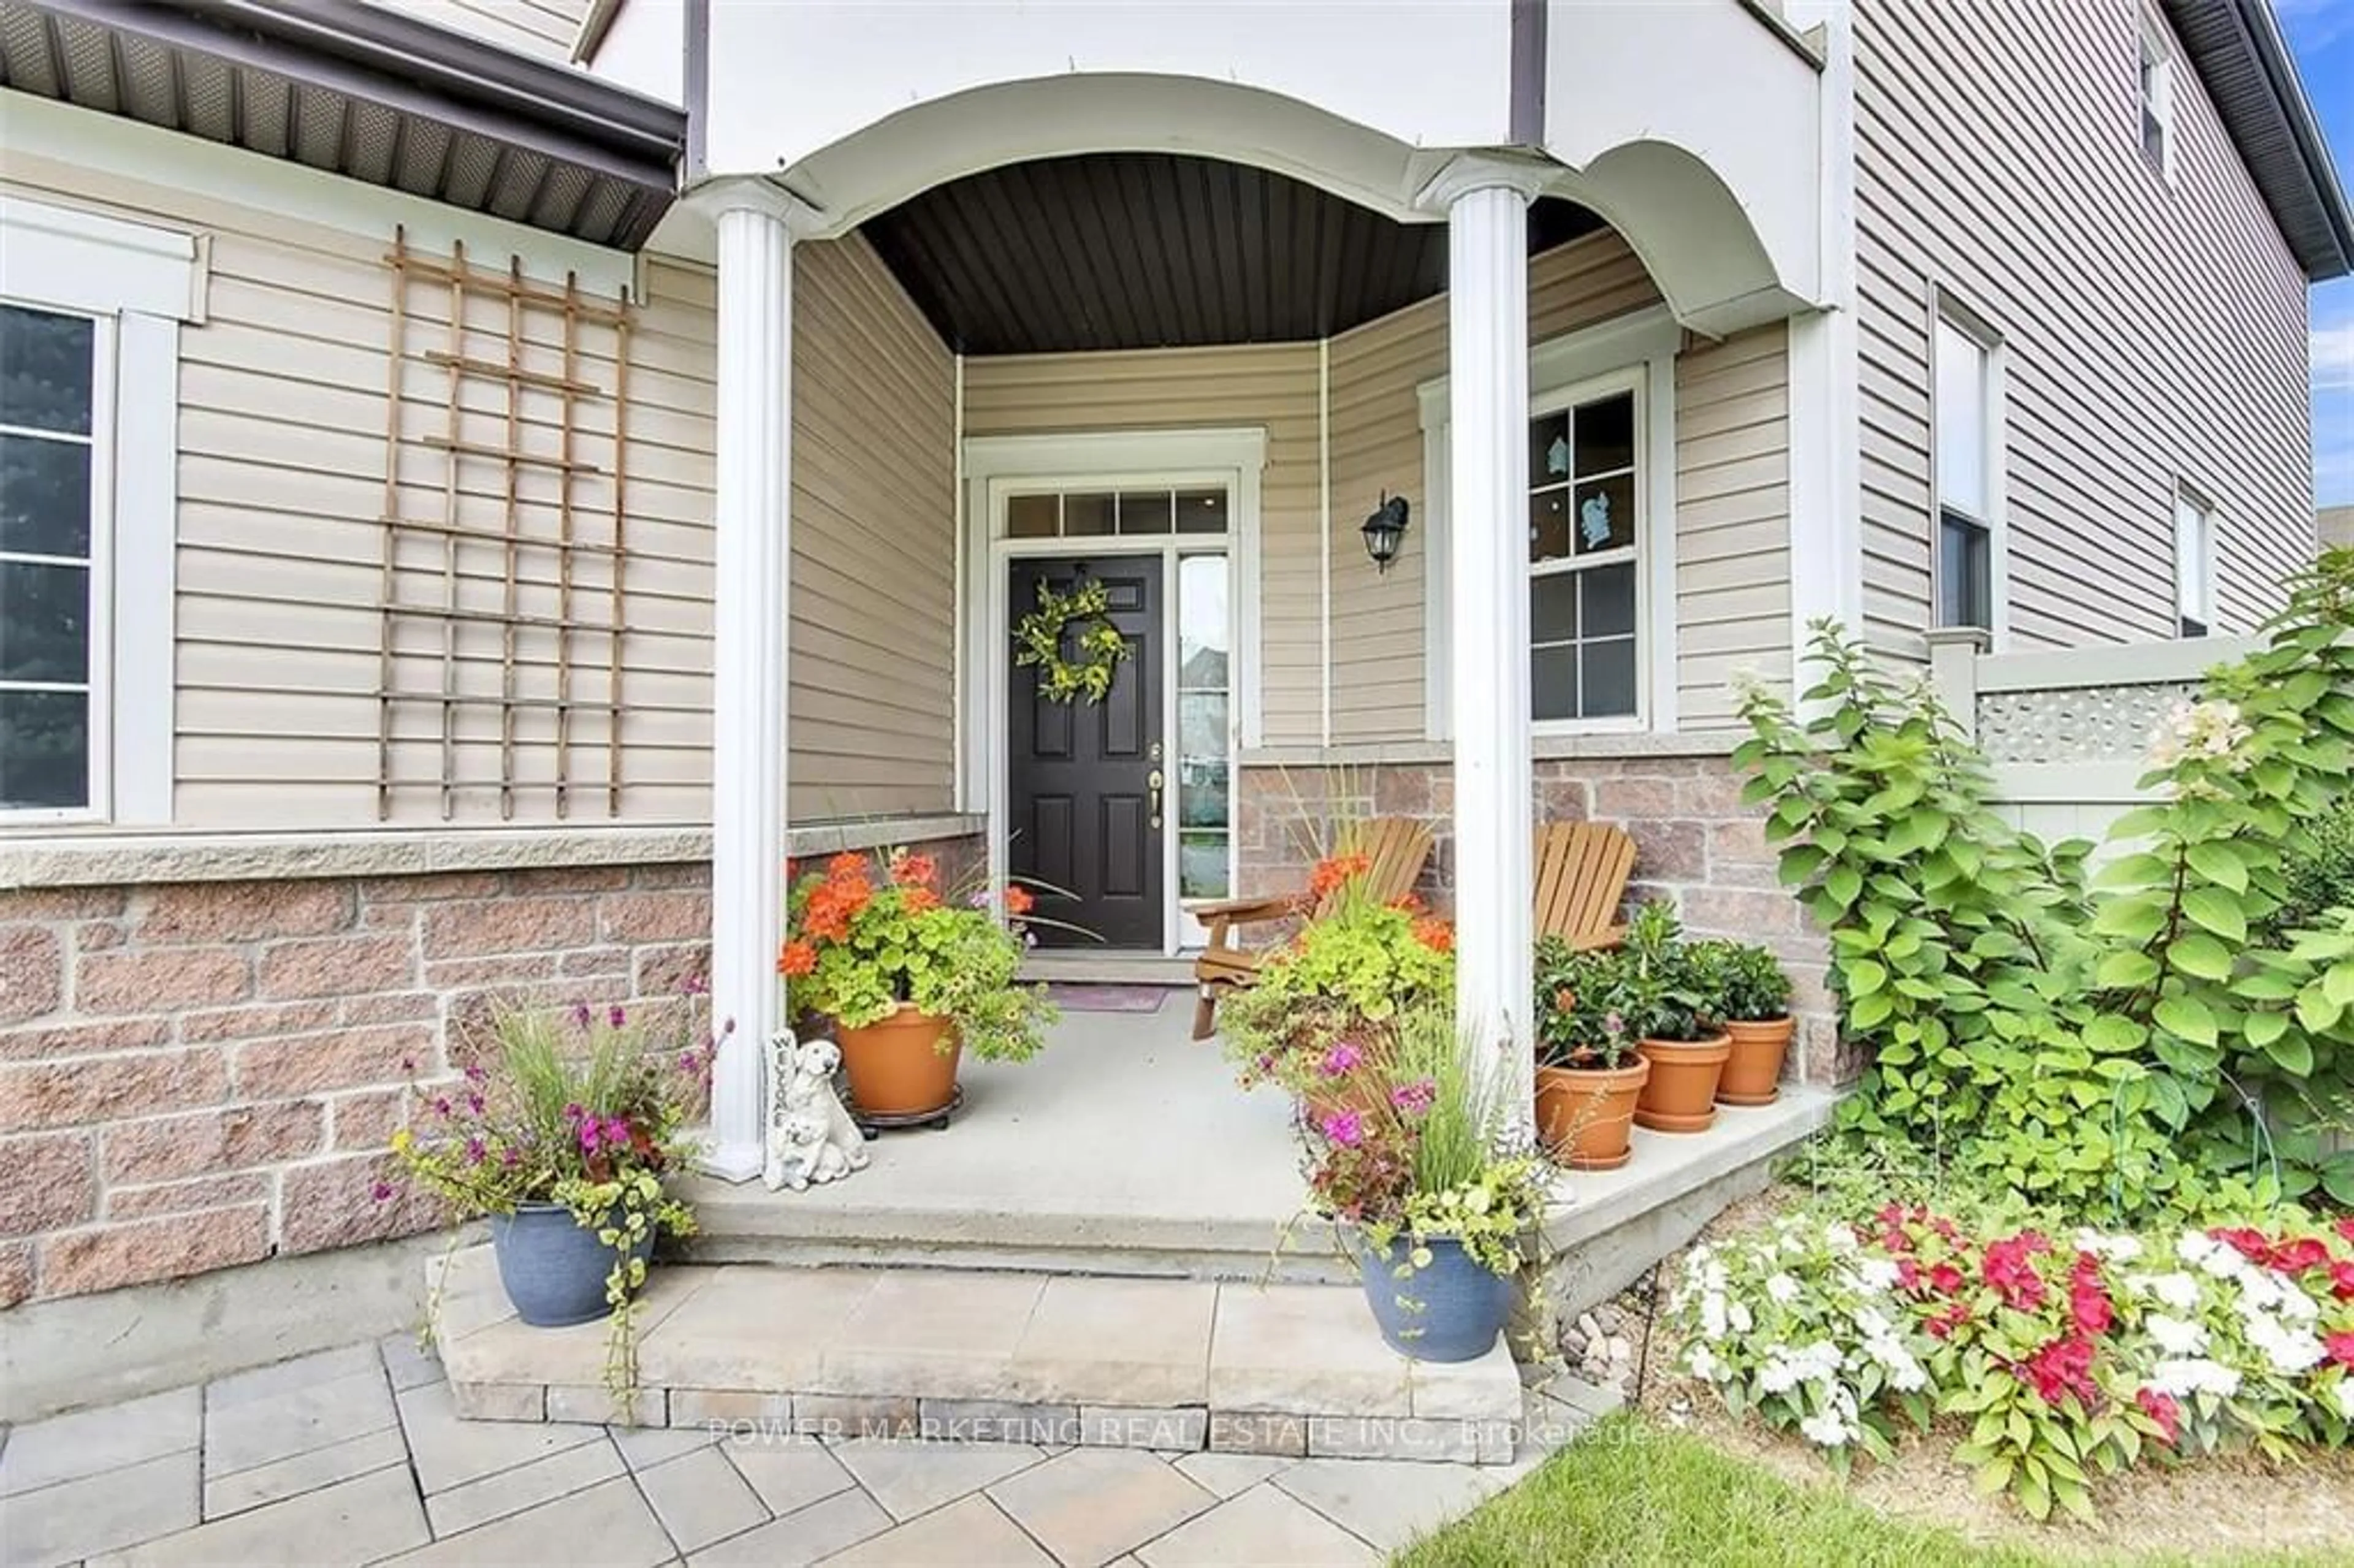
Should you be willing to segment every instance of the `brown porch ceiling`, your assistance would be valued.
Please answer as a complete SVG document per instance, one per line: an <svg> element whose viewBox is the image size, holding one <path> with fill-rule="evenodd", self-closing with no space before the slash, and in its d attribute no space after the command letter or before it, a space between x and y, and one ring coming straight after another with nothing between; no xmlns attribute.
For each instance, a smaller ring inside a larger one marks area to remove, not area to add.
<svg viewBox="0 0 2354 1568"><path fill-rule="evenodd" d="M947 344L970 355L1307 341L1329 336L1444 291L1447 232L1443 223L1406 226L1284 175L1215 160L1167 154L1121 153L1062 157L998 167L939 185L868 221L863 229ZM1596 214L1568 202L1545 198L1532 207L1529 229L1532 254L1603 227Z"/></svg>

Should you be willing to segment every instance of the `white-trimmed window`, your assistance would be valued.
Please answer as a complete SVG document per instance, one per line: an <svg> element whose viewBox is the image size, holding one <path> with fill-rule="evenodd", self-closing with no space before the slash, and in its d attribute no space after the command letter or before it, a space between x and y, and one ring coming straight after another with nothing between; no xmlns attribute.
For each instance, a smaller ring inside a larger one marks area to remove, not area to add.
<svg viewBox="0 0 2354 1568"><path fill-rule="evenodd" d="M75 209L0 197L0 821L169 821L171 803L177 348L179 323L196 318L201 274L196 237Z"/></svg>
<svg viewBox="0 0 2354 1568"><path fill-rule="evenodd" d="M2211 636L2215 627L2216 514L2211 505L2186 487L2177 490L2174 523L2176 596L2179 637L2187 639Z"/></svg>
<svg viewBox="0 0 2354 1568"><path fill-rule="evenodd" d="M1935 496L1934 623L1939 627L1978 627L1992 634L1998 630L2001 578L2001 474L2002 396L1996 340L1975 323L1961 319L1949 303L1940 302L1932 327Z"/></svg>
<svg viewBox="0 0 2354 1568"><path fill-rule="evenodd" d="M80 813L104 799L104 625L111 599L101 525L113 443L111 399L102 397L101 367L112 360L111 323L82 314L35 309L0 300L0 811Z"/></svg>
<svg viewBox="0 0 2354 1568"><path fill-rule="evenodd" d="M2137 39L2137 104L2140 149L2145 161L2153 171L2170 181L2173 170L2173 47L2165 22L2147 6L2141 13Z"/></svg>
<svg viewBox="0 0 2354 1568"><path fill-rule="evenodd" d="M1641 712L1641 549L1644 484L1639 375L1556 399L1558 407L1538 407L1530 422L1529 550L1532 720L1536 724L1633 718Z"/></svg>
<svg viewBox="0 0 2354 1568"><path fill-rule="evenodd" d="M1532 727L1537 734L1641 730L1672 733L1677 726L1675 360L1683 330L1665 307L1652 307L1548 340L1530 350L1529 450L1526 508ZM1453 595L1449 380L1440 376L1417 387L1424 441L1425 655L1426 734L1435 741L1452 736Z"/></svg>

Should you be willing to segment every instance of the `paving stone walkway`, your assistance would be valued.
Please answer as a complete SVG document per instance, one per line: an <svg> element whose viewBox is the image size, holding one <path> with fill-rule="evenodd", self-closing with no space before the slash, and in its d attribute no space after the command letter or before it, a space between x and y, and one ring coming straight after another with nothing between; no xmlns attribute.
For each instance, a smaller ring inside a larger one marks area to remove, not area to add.
<svg viewBox="0 0 2354 1568"><path fill-rule="evenodd" d="M1060 1565L1370 1564L1510 1484L1600 1413L1602 1391L1560 1383L1530 1393L1523 1439L1511 1466L1157 1453L1145 1450L798 1436L722 1430L461 1422L437 1360L396 1337L0 1433L0 1559L10 1564L663 1564Z"/></svg>

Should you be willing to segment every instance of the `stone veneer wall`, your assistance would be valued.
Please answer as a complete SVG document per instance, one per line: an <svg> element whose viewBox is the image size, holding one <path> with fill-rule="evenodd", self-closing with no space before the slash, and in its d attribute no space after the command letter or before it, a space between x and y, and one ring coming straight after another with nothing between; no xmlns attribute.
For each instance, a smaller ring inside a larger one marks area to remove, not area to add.
<svg viewBox="0 0 2354 1568"><path fill-rule="evenodd" d="M405 874L23 888L0 894L0 1308L417 1233L442 1218L422 1202L373 1201L387 1139L411 1114L408 1062L420 1083L453 1073L451 1048L496 1001L677 1010L684 983L708 968L708 863L690 862ZM960 873L972 860L962 838L922 844Z"/></svg>
<svg viewBox="0 0 2354 1568"><path fill-rule="evenodd" d="M1826 989L1827 950L1797 901L1778 885L1776 853L1763 837L1764 812L1741 804L1741 781L1723 749L1654 749L1637 743L1619 755L1540 758L1533 766L1537 821L1590 820L1617 825L1632 834L1639 846L1628 902L1663 896L1675 902L1688 932L1754 941L1772 948L1794 980L1798 1031L1786 1075L1808 1083L1830 1084L1850 1079L1861 1066L1839 1041L1834 1003ZM1254 765L1246 758L1236 792L1236 836L1242 895L1300 887L1333 820L1404 815L1431 821L1437 842L1422 889L1436 908L1452 907L1453 866L1451 767L1442 760Z"/></svg>

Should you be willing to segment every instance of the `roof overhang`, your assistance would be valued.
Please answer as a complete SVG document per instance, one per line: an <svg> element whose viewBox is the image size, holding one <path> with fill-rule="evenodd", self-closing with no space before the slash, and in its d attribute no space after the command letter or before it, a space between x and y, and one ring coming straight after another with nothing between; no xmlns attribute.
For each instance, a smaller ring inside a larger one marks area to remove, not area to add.
<svg viewBox="0 0 2354 1568"><path fill-rule="evenodd" d="M673 201L686 120L683 111L568 68L513 54L393 10L346 0L0 0L0 85L166 128L620 249L639 248Z"/></svg>
<svg viewBox="0 0 2354 1568"><path fill-rule="evenodd" d="M2318 281L2354 273L2354 222L2327 150L2268 0L2164 0L2167 15L2293 254L2308 279Z"/></svg>

